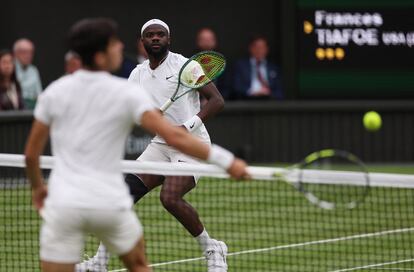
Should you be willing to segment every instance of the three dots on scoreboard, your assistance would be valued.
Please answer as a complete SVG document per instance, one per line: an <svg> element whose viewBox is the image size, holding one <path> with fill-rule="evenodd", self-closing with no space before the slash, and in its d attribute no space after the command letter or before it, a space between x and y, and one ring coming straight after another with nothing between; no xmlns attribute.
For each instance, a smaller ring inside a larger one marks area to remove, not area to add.
<svg viewBox="0 0 414 272"><path fill-rule="evenodd" d="M315 51L315 55L318 60L329 60L327 61L336 60L343 60L345 56L345 51L344 49L339 47L337 48L332 48L328 47L330 48L317 48Z"/></svg>
<svg viewBox="0 0 414 272"><path fill-rule="evenodd" d="M315 53L316 58L321 61L326 60L331 61L338 60L340 61L344 59L345 55L345 51L342 47L335 48L327 47L329 48L324 48L318 47L320 48L316 48ZM303 24L303 29L304 33L309 34L310 34L314 31L314 27L312 23L306 20L305 20Z"/></svg>

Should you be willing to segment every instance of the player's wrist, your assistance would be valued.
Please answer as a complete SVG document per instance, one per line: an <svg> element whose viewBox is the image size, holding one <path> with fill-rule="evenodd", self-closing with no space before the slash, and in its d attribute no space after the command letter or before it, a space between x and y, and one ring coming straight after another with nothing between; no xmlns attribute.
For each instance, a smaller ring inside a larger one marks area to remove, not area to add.
<svg viewBox="0 0 414 272"><path fill-rule="evenodd" d="M235 157L234 156L231 152L217 145L213 144L210 149L207 160L207 162L211 163L223 168L224 169L229 169L233 162Z"/></svg>
<svg viewBox="0 0 414 272"><path fill-rule="evenodd" d="M183 125L189 132L191 132L199 128L203 123L201 119L198 115L194 115L193 117L186 121Z"/></svg>

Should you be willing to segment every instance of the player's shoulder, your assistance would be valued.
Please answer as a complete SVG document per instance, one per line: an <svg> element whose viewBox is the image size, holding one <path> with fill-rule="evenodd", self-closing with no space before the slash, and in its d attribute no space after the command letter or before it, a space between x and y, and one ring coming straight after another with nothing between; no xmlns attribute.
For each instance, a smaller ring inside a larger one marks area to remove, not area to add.
<svg viewBox="0 0 414 272"><path fill-rule="evenodd" d="M132 70L135 71L140 71L147 68L149 65L149 60L147 59L141 63L136 65L136 67Z"/></svg>
<svg viewBox="0 0 414 272"><path fill-rule="evenodd" d="M54 93L61 92L65 92L73 83L73 75L65 75L55 80L48 85L42 93L42 94L47 95L53 95Z"/></svg>
<svg viewBox="0 0 414 272"><path fill-rule="evenodd" d="M117 89L121 91L122 92L118 92L118 94L121 93L123 94L123 98L126 99L131 99L131 98L139 96L144 92L142 87L134 82L123 79L119 79L123 81L117 83L119 84Z"/></svg>
<svg viewBox="0 0 414 272"><path fill-rule="evenodd" d="M130 74L129 79L133 78L137 76L144 70L149 66L149 61L148 59L146 60L145 61L141 63L136 65L136 67L132 70Z"/></svg>
<svg viewBox="0 0 414 272"><path fill-rule="evenodd" d="M128 80L121 91L122 95L122 99L120 96L120 98L124 105L128 105L126 104L133 105L134 108L135 107L139 105L147 104L152 105L153 103L151 99L148 95L144 88L139 85L129 81Z"/></svg>
<svg viewBox="0 0 414 272"><path fill-rule="evenodd" d="M180 67L189 59L187 58L182 55L178 53L175 53L170 51L169 53L168 60L171 65L176 65Z"/></svg>
<svg viewBox="0 0 414 272"><path fill-rule="evenodd" d="M109 78L107 79L106 86L110 91L111 95L115 93L114 99L118 99L122 101L126 101L131 100L136 101L143 92L142 87L141 87L133 82L129 81L126 79L111 75L108 75Z"/></svg>
<svg viewBox="0 0 414 272"><path fill-rule="evenodd" d="M142 63L139 63L137 64L135 69L139 69L137 70L143 69L143 68L148 66L149 64L149 59L144 60Z"/></svg>
<svg viewBox="0 0 414 272"><path fill-rule="evenodd" d="M137 88L136 84L132 84L134 83L128 81L127 79L111 75L108 75L109 78L107 80L107 85L111 87L111 89L116 91L122 89L120 90L124 90L127 92L131 91L131 89L134 90L138 89Z"/></svg>

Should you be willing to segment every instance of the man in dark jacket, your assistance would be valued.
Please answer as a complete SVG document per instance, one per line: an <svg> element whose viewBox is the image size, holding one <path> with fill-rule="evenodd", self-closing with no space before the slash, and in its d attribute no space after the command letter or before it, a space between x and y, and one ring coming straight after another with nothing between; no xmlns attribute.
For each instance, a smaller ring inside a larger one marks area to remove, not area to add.
<svg viewBox="0 0 414 272"><path fill-rule="evenodd" d="M266 59L269 50L268 47L268 43L266 38L262 36L254 36L249 43L249 49L250 57L248 58L239 60L235 65L234 69L233 88L235 92L235 96L240 99L262 98L269 99L282 99L283 97L280 81L281 76L277 66Z"/></svg>

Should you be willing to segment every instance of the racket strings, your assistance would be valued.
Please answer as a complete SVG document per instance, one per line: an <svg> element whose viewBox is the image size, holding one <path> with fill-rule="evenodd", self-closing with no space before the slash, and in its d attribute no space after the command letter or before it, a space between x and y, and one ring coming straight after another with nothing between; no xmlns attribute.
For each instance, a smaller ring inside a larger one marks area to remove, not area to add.
<svg viewBox="0 0 414 272"><path fill-rule="evenodd" d="M205 76L200 79L197 83L198 86L202 85L206 82L217 77L218 76L224 71L226 63L226 61L224 57L217 54L207 53L205 54L201 54L194 59L194 60L198 62L202 68L205 74Z"/></svg>
<svg viewBox="0 0 414 272"><path fill-rule="evenodd" d="M366 168L360 162L344 156L333 155L326 157L319 157L306 163L301 165L300 178L300 188L311 202L323 208L353 208L365 198L369 188L369 180Z"/></svg>

